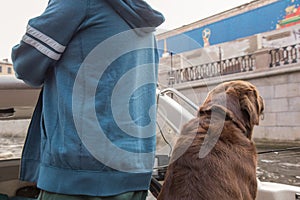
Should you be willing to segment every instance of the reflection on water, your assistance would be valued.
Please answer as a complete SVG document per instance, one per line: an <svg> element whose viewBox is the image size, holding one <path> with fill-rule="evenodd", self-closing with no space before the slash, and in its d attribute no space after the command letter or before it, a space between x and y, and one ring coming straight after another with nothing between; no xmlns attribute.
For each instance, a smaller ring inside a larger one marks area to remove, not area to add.
<svg viewBox="0 0 300 200"><path fill-rule="evenodd" d="M286 151L281 151L262 154L258 154L258 163L257 174L258 178L262 181L282 183L291 185L300 186L300 150ZM24 142L24 137L20 136L6 135L0 137L0 160L18 158L21 156L22 147ZM263 152L276 149L283 149L293 147L300 147L300 143L276 143L276 144L268 142L256 142L258 152Z"/></svg>

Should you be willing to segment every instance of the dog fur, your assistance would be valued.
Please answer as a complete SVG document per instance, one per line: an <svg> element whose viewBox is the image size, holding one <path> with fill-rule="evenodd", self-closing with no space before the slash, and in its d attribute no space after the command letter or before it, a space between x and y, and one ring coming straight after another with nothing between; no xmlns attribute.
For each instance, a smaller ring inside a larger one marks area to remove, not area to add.
<svg viewBox="0 0 300 200"><path fill-rule="evenodd" d="M183 128L175 146L168 168L162 189L157 199L160 200L244 200L252 200L256 199L257 189L256 168L257 160L256 148L252 140L252 134L254 125L258 125L259 121L264 109L264 103L255 86L248 82L239 80L227 82L220 84L211 91L204 102L200 107L196 118L188 122Z"/></svg>

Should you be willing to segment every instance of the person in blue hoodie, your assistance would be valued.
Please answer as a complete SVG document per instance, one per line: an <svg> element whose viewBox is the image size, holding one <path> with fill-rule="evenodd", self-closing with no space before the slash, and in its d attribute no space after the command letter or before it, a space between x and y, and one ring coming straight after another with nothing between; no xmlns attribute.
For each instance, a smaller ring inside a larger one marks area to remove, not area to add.
<svg viewBox="0 0 300 200"><path fill-rule="evenodd" d="M156 93L157 70L159 58L154 31L164 20L163 15L149 6L144 0L50 0L44 12L39 16L29 20L25 34L19 44L12 48L12 59L16 77L34 87L41 87L41 92L32 117L22 154L20 176L20 180L34 182L41 191L39 198L43 200L84 199L129 199L134 200L146 198L151 178L154 160L156 139L155 135Z"/></svg>

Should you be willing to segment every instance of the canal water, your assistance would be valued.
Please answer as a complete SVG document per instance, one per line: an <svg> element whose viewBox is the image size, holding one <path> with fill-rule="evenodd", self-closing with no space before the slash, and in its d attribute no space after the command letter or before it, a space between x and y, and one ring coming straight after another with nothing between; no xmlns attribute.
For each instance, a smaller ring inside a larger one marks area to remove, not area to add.
<svg viewBox="0 0 300 200"><path fill-rule="evenodd" d="M258 153L258 163L257 174L258 178L262 181L281 183L298 186L300 186L300 143L294 142L290 143L265 141L263 142L256 142L257 149ZM24 136L8 134L0 135L0 160L11 159L16 158L20 158L23 144L24 142ZM283 149L290 149L292 150L282 150ZM292 149L295 147L299 149Z"/></svg>
<svg viewBox="0 0 300 200"><path fill-rule="evenodd" d="M268 142L258 142L256 143L258 154L258 163L257 174L258 178L262 181L281 183L298 186L300 186L300 142L288 142L290 143L282 142Z"/></svg>
<svg viewBox="0 0 300 200"><path fill-rule="evenodd" d="M25 140L24 136L11 134L3 134L5 135L0 135L0 160L10 159L19 158L21 157L22 148Z"/></svg>

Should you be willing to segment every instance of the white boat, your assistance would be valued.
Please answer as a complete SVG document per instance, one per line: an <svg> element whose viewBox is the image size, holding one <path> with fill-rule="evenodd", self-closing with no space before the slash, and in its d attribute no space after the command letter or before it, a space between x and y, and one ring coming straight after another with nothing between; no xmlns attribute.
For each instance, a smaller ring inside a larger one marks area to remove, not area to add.
<svg viewBox="0 0 300 200"><path fill-rule="evenodd" d="M174 139L169 143L171 144L161 145L157 152L157 160L153 175L155 176L159 175L159 171L162 160L167 157L170 153L169 145L175 143L176 139L183 124L194 117L193 109L198 108L190 100L177 91L171 88L157 91L158 101L158 137L162 137L159 133L164 129L167 129L168 134L172 134ZM27 119L31 117L39 92L40 88L30 88L21 81L16 79L14 76L0 76L0 120L4 120ZM6 195L13 199L27 199L24 197L36 197L39 191L32 183L22 182L18 180L20 160L18 157L17 159L3 160L0 161L0 194ZM300 200L300 187L284 184L269 182L262 182L258 180L258 189L257 200ZM171 95L175 96L191 108L190 109L185 106L180 105L177 101L170 97ZM150 193L148 199L156 199Z"/></svg>

